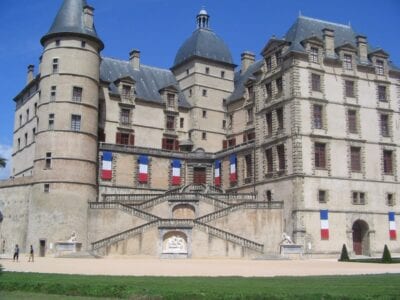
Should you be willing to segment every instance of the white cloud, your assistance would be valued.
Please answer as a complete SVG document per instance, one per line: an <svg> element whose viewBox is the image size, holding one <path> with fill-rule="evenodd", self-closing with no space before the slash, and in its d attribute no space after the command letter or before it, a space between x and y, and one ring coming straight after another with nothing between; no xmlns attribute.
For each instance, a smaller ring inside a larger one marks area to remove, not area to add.
<svg viewBox="0 0 400 300"><path fill-rule="evenodd" d="M4 168L0 168L0 180L7 179L10 177L11 173L11 163L12 147L13 146L9 145L0 144L0 157L4 158L7 160L6 163L6 167Z"/></svg>

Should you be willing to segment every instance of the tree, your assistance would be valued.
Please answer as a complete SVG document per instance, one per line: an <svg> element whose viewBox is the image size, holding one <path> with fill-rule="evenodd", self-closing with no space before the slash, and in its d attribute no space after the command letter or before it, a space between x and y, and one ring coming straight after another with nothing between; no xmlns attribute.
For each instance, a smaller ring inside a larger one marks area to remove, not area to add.
<svg viewBox="0 0 400 300"><path fill-rule="evenodd" d="M386 244L385 244L382 258L382 262L385 263L392 263L392 260L390 252Z"/></svg>
<svg viewBox="0 0 400 300"><path fill-rule="evenodd" d="M1 157L0 158L0 167L3 168L6 166L6 159L5 159Z"/></svg>
<svg viewBox="0 0 400 300"><path fill-rule="evenodd" d="M340 258L339 257L339 261L350 261L350 260L347 249L345 244L343 244L343 245Z"/></svg>

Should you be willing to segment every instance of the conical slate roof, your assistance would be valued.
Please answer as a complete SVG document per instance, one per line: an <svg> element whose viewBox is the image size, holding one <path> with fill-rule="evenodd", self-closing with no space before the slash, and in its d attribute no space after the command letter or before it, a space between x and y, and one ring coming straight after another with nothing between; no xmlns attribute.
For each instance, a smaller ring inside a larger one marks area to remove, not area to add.
<svg viewBox="0 0 400 300"><path fill-rule="evenodd" d="M48 33L42 37L41 41L42 46L46 40L53 37L63 35L74 35L85 36L86 38L90 38L100 43L102 50L104 47L104 45L98 36L96 32L95 27L91 28L85 26L84 21L84 9L87 5L86 0L64 0L64 1L56 16L54 21Z"/></svg>

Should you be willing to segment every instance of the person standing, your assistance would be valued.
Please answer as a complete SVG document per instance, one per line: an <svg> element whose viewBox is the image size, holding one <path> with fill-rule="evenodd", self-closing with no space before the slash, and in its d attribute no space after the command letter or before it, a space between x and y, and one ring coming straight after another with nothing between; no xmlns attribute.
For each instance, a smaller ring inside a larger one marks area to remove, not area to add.
<svg viewBox="0 0 400 300"><path fill-rule="evenodd" d="M18 263L19 253L19 247L17 243L14 250L14 252L13 261L17 261Z"/></svg>
<svg viewBox="0 0 400 300"><path fill-rule="evenodd" d="M34 252L33 247L34 246L30 245L30 250L28 263L29 262L31 261L34 262Z"/></svg>

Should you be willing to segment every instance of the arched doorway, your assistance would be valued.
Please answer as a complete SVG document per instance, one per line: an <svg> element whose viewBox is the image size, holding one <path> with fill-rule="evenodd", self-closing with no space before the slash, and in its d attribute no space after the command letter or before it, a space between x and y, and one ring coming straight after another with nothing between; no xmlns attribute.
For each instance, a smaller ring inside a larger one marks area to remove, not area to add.
<svg viewBox="0 0 400 300"><path fill-rule="evenodd" d="M368 233L369 231L369 227L367 223L362 220L358 220L353 223L352 230L353 246L353 250L356 255L369 255L369 237Z"/></svg>
<svg viewBox="0 0 400 300"><path fill-rule="evenodd" d="M192 205L186 204L179 204L175 206L174 205L172 212L174 220L175 219L194 219L195 217L195 209Z"/></svg>

